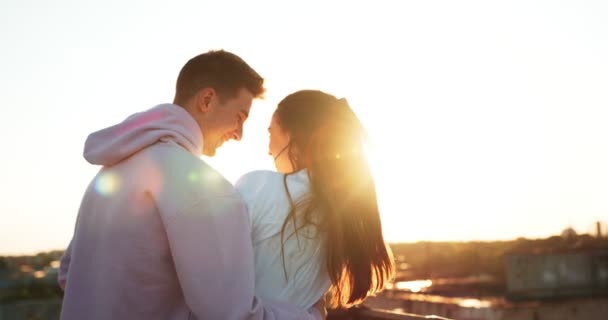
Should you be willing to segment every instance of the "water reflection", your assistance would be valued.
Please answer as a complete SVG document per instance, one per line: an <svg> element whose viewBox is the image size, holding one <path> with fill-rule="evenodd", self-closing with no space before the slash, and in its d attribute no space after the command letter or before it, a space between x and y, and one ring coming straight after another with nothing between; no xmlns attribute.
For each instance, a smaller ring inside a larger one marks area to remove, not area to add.
<svg viewBox="0 0 608 320"><path fill-rule="evenodd" d="M432 286L433 282L430 280L415 280L413 281L401 281L394 284L390 284L387 288L387 289L391 289L404 290L417 293L418 292L424 291L431 286Z"/></svg>

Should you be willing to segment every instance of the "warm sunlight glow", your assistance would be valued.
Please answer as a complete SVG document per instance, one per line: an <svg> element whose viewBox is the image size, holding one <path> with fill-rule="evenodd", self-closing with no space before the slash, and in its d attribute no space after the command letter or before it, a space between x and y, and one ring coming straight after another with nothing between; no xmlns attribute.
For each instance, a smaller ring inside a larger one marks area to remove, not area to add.
<svg viewBox="0 0 608 320"><path fill-rule="evenodd" d="M489 301L482 300L476 299L464 299L459 302L459 306L467 308L486 308L491 306L493 304Z"/></svg>
<svg viewBox="0 0 608 320"><path fill-rule="evenodd" d="M420 292L427 288L428 288L432 285L432 281L430 280L416 280L412 281L403 281L395 283L393 287L399 290L407 290L415 293Z"/></svg>
<svg viewBox="0 0 608 320"><path fill-rule="evenodd" d="M368 154L376 184L384 236L389 242L494 240L549 237L570 226L578 233L593 233L596 220L606 223L608 215L608 125L608 58L608 6L605 1L489 1L485 2L437 1L354 1L346 3L310 0L294 16L292 6L275 3L206 1L136 3L126 2L119 7L99 4L93 11L81 1L28 1L1 6L0 21L4 49L0 68L1 98L6 107L0 109L1 135L9 138L20 132L19 139L6 140L5 150L19 150L19 156L2 158L0 194L6 195L0 205L5 231L0 232L0 252L16 253L65 248L71 237L83 191L100 168L82 159L83 143L89 133L120 122L133 114L172 100L179 70L188 59L207 50L224 49L239 55L266 79L264 99L254 101L241 141L228 141L209 162L231 183L249 171L276 168L268 154L268 125L278 103L288 94L301 89L318 89L346 99L366 128L371 144ZM92 183L96 191L110 197L127 182L108 172ZM151 166L140 179L152 179L160 191L167 181ZM187 172L180 179L196 183L208 178ZM242 31L253 25L258 38ZM200 23L200 12L212 12Z"/></svg>

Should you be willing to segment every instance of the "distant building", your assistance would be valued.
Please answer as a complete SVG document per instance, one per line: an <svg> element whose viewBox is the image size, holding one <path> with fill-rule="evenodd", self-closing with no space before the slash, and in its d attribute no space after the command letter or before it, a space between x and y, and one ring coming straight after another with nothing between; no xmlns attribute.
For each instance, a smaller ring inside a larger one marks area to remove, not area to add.
<svg viewBox="0 0 608 320"><path fill-rule="evenodd" d="M573 228L569 227L562 231L561 236L563 239L569 242L571 242L575 241L577 237L577 233L576 232Z"/></svg>
<svg viewBox="0 0 608 320"><path fill-rule="evenodd" d="M608 249L587 249L585 250L565 250L554 252L544 252L537 253L533 252L511 253L506 256L506 265L507 297L514 300L548 298L588 296L608 295Z"/></svg>

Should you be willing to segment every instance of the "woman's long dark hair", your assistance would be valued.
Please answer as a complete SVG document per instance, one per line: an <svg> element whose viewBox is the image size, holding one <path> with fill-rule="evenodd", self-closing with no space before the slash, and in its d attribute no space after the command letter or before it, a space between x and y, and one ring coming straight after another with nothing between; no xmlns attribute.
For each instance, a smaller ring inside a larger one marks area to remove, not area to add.
<svg viewBox="0 0 608 320"><path fill-rule="evenodd" d="M327 269L332 283L329 306L334 307L346 307L360 302L369 295L381 290L394 273L394 260L384 241L383 237L374 181L364 152L365 130L345 99L340 99L320 91L304 90L289 95L280 102L274 116L282 130L291 136L287 151L295 172L307 168L312 192L302 201L294 202L289 193L284 175L284 184L291 203L291 209L280 232L282 241L289 221L293 222L295 235L300 229L314 224L325 236Z"/></svg>

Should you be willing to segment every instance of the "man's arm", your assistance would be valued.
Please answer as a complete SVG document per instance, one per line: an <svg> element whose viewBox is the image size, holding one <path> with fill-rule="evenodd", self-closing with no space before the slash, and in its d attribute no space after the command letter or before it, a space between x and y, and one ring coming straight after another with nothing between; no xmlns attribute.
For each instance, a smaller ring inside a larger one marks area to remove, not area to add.
<svg viewBox="0 0 608 320"><path fill-rule="evenodd" d="M70 241L70 243L64 252L60 260L60 264L57 281L61 289L64 290L67 282L67 276L71 259L71 251L72 241Z"/></svg>
<svg viewBox="0 0 608 320"><path fill-rule="evenodd" d="M209 199L203 199L193 207L172 216L163 216L170 248L172 253L177 274L188 306L199 319L266 319L270 320L281 319L323 319L320 309L314 307L307 311L286 303L264 301L254 296L254 258L249 219L241 199L235 195Z"/></svg>

